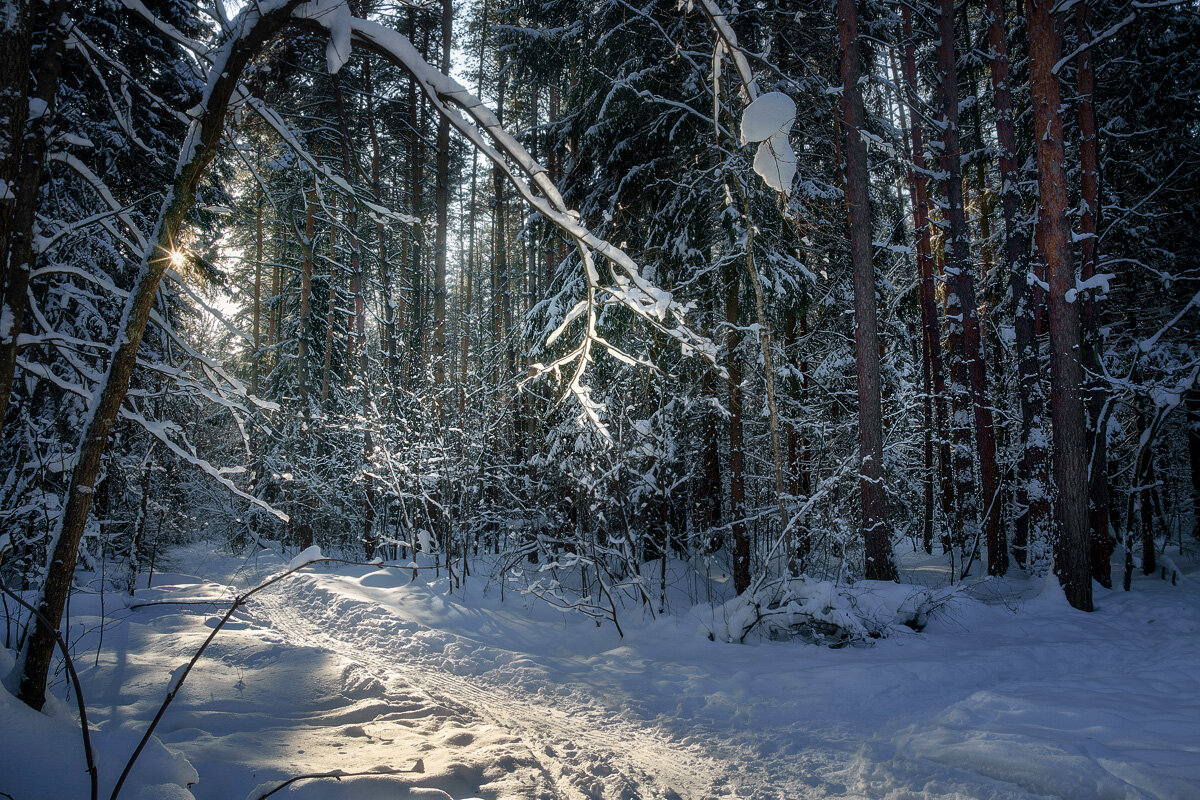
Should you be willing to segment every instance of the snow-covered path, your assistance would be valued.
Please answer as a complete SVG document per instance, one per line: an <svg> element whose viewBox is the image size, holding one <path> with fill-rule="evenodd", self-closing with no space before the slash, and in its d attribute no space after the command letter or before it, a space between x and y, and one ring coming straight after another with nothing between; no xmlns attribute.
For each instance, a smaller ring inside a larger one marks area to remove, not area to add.
<svg viewBox="0 0 1200 800"><path fill-rule="evenodd" d="M482 723L516 737L540 769L531 787L529 797L674 799L727 796L752 798L751 794L728 789L729 773L736 765L709 757L699 745L670 740L664 732L641 721L612 716L611 712L578 695L538 696L484 679L478 673L469 678L455 674L455 657L469 650L478 667L494 669L513 662L514 654L497 648L474 644L388 614L370 601L332 596L315 579L302 577L292 586L263 596L259 609L263 620L293 643L320 647L364 668L370 675L385 681L398 679L426 695L435 703L455 710L466 723ZM455 745L469 743L465 736L456 740Z"/></svg>
<svg viewBox="0 0 1200 800"><path fill-rule="evenodd" d="M624 640L577 621L529 620L526 609L457 601L394 572L300 575L261 601L262 621L290 641L331 651L382 678L398 678L468 718L498 728L520 741L551 787L549 796L569 798L678 798L925 797L1018 798L1039 797L1189 798L1200 795L1200 720L1193 714L1200 681L1195 669L1200 627L1191 587L1180 592L1148 580L1139 588L1170 604L1148 621L1136 606L1147 597L1112 593L1107 614L1085 617L1062 607L1054 593L1031 603L1025 619L1004 608L972 608L979 631L957 630L951 622L933 636L891 641L866 650L839 651L785 644L736 647L709 642L685 623L658 623L635 630ZM546 789L530 787L529 797L543 796Z"/></svg>
<svg viewBox="0 0 1200 800"><path fill-rule="evenodd" d="M727 645L706 638L712 609L697 608L653 621L627 608L624 636L514 594L499 602L497 585L477 576L453 594L443 579L413 578L406 570L316 565L257 595L216 638L157 729L161 743L138 764L128 797L149 800L249 800L292 776L323 772L388 770L392 775L300 782L272 797L294 800L469 800L797 800L801 798L1195 800L1200 797L1200 576L1194 571L1177 586L1139 575L1133 592L1100 592L1095 615L1071 611L1054 588L1039 595L1015 582L988 585L998 603L965 603L918 633L842 651L787 641ZM171 670L188 659L215 623L215 605L112 606L99 659L82 666L89 713L99 741L102 785L111 781L160 700ZM18 736L0 736L0 790L20 800L81 796L77 738L68 725L56 729L54 746ZM137 602L227 597L278 570L283 562L266 556L255 566L196 545L179 553L175 570L138 593ZM98 598L81 591L73 602L72 634L84 653L98 644ZM0 731L43 725L12 704L1 707Z"/></svg>

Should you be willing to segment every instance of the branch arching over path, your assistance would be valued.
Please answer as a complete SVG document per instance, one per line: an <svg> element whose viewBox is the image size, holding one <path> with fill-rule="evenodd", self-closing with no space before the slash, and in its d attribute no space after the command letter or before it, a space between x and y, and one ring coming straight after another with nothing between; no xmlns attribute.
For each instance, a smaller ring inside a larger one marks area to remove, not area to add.
<svg viewBox="0 0 1200 800"><path fill-rule="evenodd" d="M597 297L604 293L680 343L686 352L701 354L715 365L715 345L683 324L684 306L642 277L635 262L621 249L594 235L567 205L544 169L501 125L496 116L462 86L425 62L416 48L402 34L369 20L351 19L327 27L314 13L330 5L328 0L262 0L244 9L230 24L230 34L209 59L208 80L199 104L188 114L193 118L178 158L174 181L163 201L154 230L143 250L138 276L128 296L114 346L114 356L89 405L62 514L51 540L47 576L36 608L57 627L61 622L104 450L127 393L141 343L160 284L200 182L219 150L231 102L250 99L240 82L243 70L270 41L290 27L316 33L328 32L339 47L348 25L353 42L407 70L438 113L500 168L528 204L556 225L577 246L587 278L587 297L569 316L564 324L586 312L586 328L579 346L540 370L558 375L560 368L574 366L567 390L577 398L587 419L602 429L598 406L581 380L597 344L622 361L636 362L604 340L597 331ZM44 706L47 677L55 645L55 631L46 625L35 627L12 669L19 699L37 710ZM125 0L128 8L166 37L197 51L200 47L157 19L138 0ZM591 251L599 252L609 263L614 285L602 285Z"/></svg>

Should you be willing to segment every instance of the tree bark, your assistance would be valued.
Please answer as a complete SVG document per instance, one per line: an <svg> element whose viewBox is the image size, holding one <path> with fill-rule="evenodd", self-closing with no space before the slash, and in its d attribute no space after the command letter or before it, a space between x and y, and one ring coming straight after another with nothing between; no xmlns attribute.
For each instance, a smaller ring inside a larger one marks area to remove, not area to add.
<svg viewBox="0 0 1200 800"><path fill-rule="evenodd" d="M6 283L11 223L24 211L16 206L21 168L24 134L29 111L30 58L33 41L34 5L30 0L10 0L7 4L4 35L0 37L0 118L3 122L0 126L0 266L6 267L0 274L0 279Z"/></svg>
<svg viewBox="0 0 1200 800"><path fill-rule="evenodd" d="M1110 532L1108 497L1108 461L1105 411L1107 396L1101 367L1098 304L1095 290L1089 289L1081 294L1082 361L1089 374L1085 377L1089 448L1089 533L1093 577L1108 589L1112 587L1111 562L1114 545ZM1079 89L1078 110L1080 137L1081 194L1080 199L1080 279L1085 283L1094 276L1097 259L1099 200L1099 171L1097 125L1095 110L1096 83L1092 55L1088 0L1081 0L1076 7L1077 38L1080 51L1077 60Z"/></svg>
<svg viewBox="0 0 1200 800"><path fill-rule="evenodd" d="M66 39L73 24L67 15L68 4L62 0L54 0L47 12L43 37L45 45L41 54L36 85L32 98L24 94L11 102L25 104L25 112L17 112L23 127L28 122L28 132L18 131L16 142L20 142L20 165L18 175L8 185L8 191L14 195L1 241L5 280L3 304L0 308L0 426L6 413L15 375L17 348L27 304L27 292L34 259L34 229L40 185L55 116L58 84L62 69ZM23 69L27 87L29 54L18 27L12 43L12 52L3 54L13 59L7 67L12 73ZM39 112L33 120L26 118L32 102L37 102ZM8 170L16 156L15 147L3 166ZM19 25L22 8L14 10ZM51 636L48 649L52 652L54 644ZM15 120L7 120L9 127L17 124ZM45 626L34 626L39 631Z"/></svg>
<svg viewBox="0 0 1200 800"><path fill-rule="evenodd" d="M311 314L311 295L313 264L313 243L315 236L315 218L316 196L315 190L310 189L305 192L305 217L304 240L301 244L302 248L301 273L301 288L299 318L299 326L297 334L297 376L302 418L307 421L310 417L311 407L310 399L311 391L309 376L309 333Z"/></svg>
<svg viewBox="0 0 1200 800"><path fill-rule="evenodd" d="M729 421L729 439L730 513L733 538L733 567L734 587L737 594L744 592L750 585L750 549L745 517L745 496L742 403L742 366L738 352L741 342L741 333L739 329L739 282L736 267L729 265L724 270L725 293L726 357Z"/></svg>
<svg viewBox="0 0 1200 800"><path fill-rule="evenodd" d="M331 225L329 234L330 266L328 282L328 300L326 312L325 339L321 391L321 405L325 408L329 398L331 382L333 347L335 340L336 316L339 274L336 240L337 236L336 226ZM336 195L332 199L331 213L336 216L337 206Z"/></svg>
<svg viewBox="0 0 1200 800"><path fill-rule="evenodd" d="M444 411L443 396L446 390L445 342L446 338L446 299L447 237L449 197L449 119L440 114L437 135L435 205L436 203L434 302L433 363L436 404L439 415ZM441 63L443 72L449 75L450 67L453 12L451 0L442 0L441 31Z"/></svg>
<svg viewBox="0 0 1200 800"><path fill-rule="evenodd" d="M990 65L1001 183L1001 206L1005 229L1005 255L1014 307L1014 327L1019 379L1018 394L1021 411L1020 444L1021 448L1015 497L1014 554L1021 566L1025 565L1030 529L1041 535L1046 529L1048 506L1031 498L1030 482L1044 471L1046 453L1040 437L1034 437L1033 432L1044 410L1039 372L1038 356L1028 279L1030 242L1025 226L1021 224L1020 168L1018 162L1008 47L1003 0L984 0L988 22L988 40L991 51Z"/></svg>
<svg viewBox="0 0 1200 800"><path fill-rule="evenodd" d="M397 346L396 313L393 295L391 266L382 219L377 219L376 230L383 314L382 343L385 381L391 387L397 386ZM375 202L383 204L380 173L381 153L376 121L372 75L369 59L364 66L364 78L367 100L367 119L371 148L371 168L372 190Z"/></svg>
<svg viewBox="0 0 1200 800"><path fill-rule="evenodd" d="M901 6L904 38L903 75L908 95L908 115L911 144L909 183L913 211L919 285L919 299L923 336L923 350L933 409L934 428L939 456L941 482L940 503L947 526L958 529L952 539L961 540L962 518L954 513L954 483L951 478L952 464L950 448L945 371L940 334L941 329L936 296L935 262L932 251L929 212L928 170L924 153L923 131L915 107L917 103L917 73L911 11L908 6Z"/></svg>
<svg viewBox="0 0 1200 800"><path fill-rule="evenodd" d="M150 244L143 254L141 268L126 303L108 370L95 395L76 455L62 515L53 538L47 574L37 610L57 627L61 622L100 465L109 436L127 392L139 348L162 275L168 267L180 227L195 198L197 184L219 149L228 104L247 61L259 52L267 40L283 26L301 0L290 0L265 14L249 10L240 36L229 40L218 53L218 61L225 64L222 73L214 77L203 97L200 116L191 126L176 171L174 184L165 197ZM55 644L55 631L39 625L30 633L13 669L19 675L18 698L39 711L44 704L47 676Z"/></svg>
<svg viewBox="0 0 1200 800"><path fill-rule="evenodd" d="M1200 540L1200 388L1192 388L1185 393L1185 401L1187 437L1193 496L1193 538Z"/></svg>
<svg viewBox="0 0 1200 800"><path fill-rule="evenodd" d="M1082 393L1082 367L1080 361L1080 331L1078 306L1068 294L1074 295L1075 281L1070 229L1067 218L1068 202L1060 92L1057 76L1051 72L1061 53L1061 37L1052 15L1053 0L1028 0L1027 21L1030 45L1031 97L1033 101L1037 155L1040 218L1044 223L1043 242L1049 288L1049 315L1051 382L1051 418L1053 437L1054 510L1056 525L1055 560L1057 574L1072 607L1091 612L1092 594L1088 526L1086 429Z"/></svg>
<svg viewBox="0 0 1200 800"><path fill-rule="evenodd" d="M893 580L896 576L886 518L886 494L883 483L883 450L880 363L874 268L872 260L871 223L866 147L860 132L864 125L865 112L859 82L862 72L857 14L852 0L837 0L842 86L841 108L844 130L844 171L855 301L855 343L858 385L860 466L859 479L862 508L862 531L865 553L865 577L874 580Z"/></svg>
<svg viewBox="0 0 1200 800"><path fill-rule="evenodd" d="M410 316L408 361L404 377L404 387L408 389L418 369L424 349L423 332L423 320L424 308L421 293L423 280L424 234L422 227L418 226L409 247L409 279L410 295L409 306ZM414 79L410 77L408 95L408 121L410 128L409 151L409 174L413 217L422 218L425 210L423 185L424 179L424 156L422 144L422 131L419 97ZM416 9L408 9L409 40L416 45Z"/></svg>
<svg viewBox="0 0 1200 800"><path fill-rule="evenodd" d="M261 340L261 298L262 276L263 238L263 194L261 189L256 193L255 214L255 269L252 313L253 317L253 355L251 365L252 370L251 393L257 396L259 392Z"/></svg>
<svg viewBox="0 0 1200 800"><path fill-rule="evenodd" d="M987 569L989 575L1002 575L1008 570L1007 547L1000 525L1000 502L994 426L988 388L980 322L971 263L970 245L963 198L956 55L954 40L954 0L940 0L938 56L943 104L941 170L945 178L946 209L950 224L946 264L950 292L947 302L947 316L951 321L952 334L951 341L958 344L959 356L967 372L974 423L976 450L982 494L982 524L988 555Z"/></svg>

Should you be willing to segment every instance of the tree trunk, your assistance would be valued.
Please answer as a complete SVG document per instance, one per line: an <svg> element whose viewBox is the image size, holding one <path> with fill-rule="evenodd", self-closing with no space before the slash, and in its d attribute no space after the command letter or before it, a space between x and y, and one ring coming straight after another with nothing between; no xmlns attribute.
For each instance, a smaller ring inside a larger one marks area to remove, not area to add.
<svg viewBox="0 0 1200 800"><path fill-rule="evenodd" d="M1095 289L1081 293L1082 309L1082 362L1089 373L1086 377L1086 401L1089 441L1089 533L1093 577L1108 589L1112 587L1111 563L1113 542L1110 532L1108 500L1107 441L1105 411L1107 396L1101 369L1098 305ZM1080 280L1087 283L1094 275L1097 259L1099 196L1099 167L1095 95L1096 87L1092 56L1088 0L1081 0L1076 8L1076 24L1080 51L1077 62L1079 86L1078 112L1080 133L1081 207L1079 220L1081 257Z"/></svg>
<svg viewBox="0 0 1200 800"><path fill-rule="evenodd" d="M886 518L886 494L883 482L883 450L880 363L874 268L872 258L869 182L866 147L861 135L865 114L859 81L862 74L857 14L852 0L837 0L842 86L841 108L844 128L844 171L855 301L855 343L858 385L860 465L859 479L862 507L862 533L865 551L865 577L875 580L893 580L896 576Z"/></svg>
<svg viewBox="0 0 1200 800"><path fill-rule="evenodd" d="M1040 381L1037 346L1028 280L1030 239L1019 218L1022 203L1011 85L1011 76L1003 0L986 0L985 7L988 20L988 39L991 50L990 64L1001 184L1001 206L1005 229L1005 257L1013 300L1015 338L1019 379L1018 394L1021 412L1020 443L1021 450L1016 488L1014 530L1014 555L1024 567L1031 528L1037 535L1043 535L1047 526L1045 514L1049 506L1030 497L1030 482L1044 471L1046 452L1040 438L1032 434L1044 411Z"/></svg>
<svg viewBox="0 0 1200 800"><path fill-rule="evenodd" d="M256 193L255 214L255 270L252 313L253 317L253 348L251 390L251 394L257 396L259 392L261 340L261 298L262 276L263 240L263 194L261 189Z"/></svg>
<svg viewBox="0 0 1200 800"><path fill-rule="evenodd" d="M505 198L506 181L499 166L494 166L492 171L494 195L492 271L493 321L494 340L498 349L508 349L505 343L510 331L509 323L511 318L509 309L510 295L507 242L507 210ZM503 123L505 98L507 85L506 62L502 54L498 54L499 84L497 92L497 119ZM498 387L510 376L508 370L503 368L498 360L495 381Z"/></svg>
<svg viewBox="0 0 1200 800"><path fill-rule="evenodd" d="M383 221L380 217L376 222L376 234L382 298L383 326L381 330L385 380L390 389L397 385L397 346L396 313L393 295L391 267ZM380 173L381 156L375 111L371 63L368 59L364 65L364 77L367 100L367 119L371 148L371 168L372 190L375 202L383 204Z"/></svg>
<svg viewBox="0 0 1200 800"><path fill-rule="evenodd" d="M443 396L446 391L446 367L445 363L447 238L449 195L449 121L444 115L440 115L437 133L436 176L435 198L436 208L434 302L433 365L436 403L439 414L443 411ZM453 12L451 0L442 0L441 33L441 66L446 75L450 73L451 43Z"/></svg>
<svg viewBox="0 0 1200 800"><path fill-rule="evenodd" d="M5 35L0 38L0 120L4 121L0 126L0 268L0 281L6 281L11 223L26 212L16 206L20 177L25 128L29 110L30 59L33 40L34 4L27 0L10 0L6 5ZM7 393L2 403L7 403Z"/></svg>
<svg viewBox="0 0 1200 800"><path fill-rule="evenodd" d="M44 42L35 91L28 98L23 90L20 98L11 100L16 105L25 104L25 110L16 114L22 124L29 122L29 132L16 131L17 141L21 142L19 172L0 195L13 194L11 205L6 199L0 208L6 212L0 254L5 277L3 304L0 308L0 426L6 413L15 374L17 347L27 305L27 292L34 259L34 232L39 190L55 117L58 84L62 69L65 44L71 23L67 15L68 4L62 0L54 0L47 12L44 31L38 33ZM10 74L23 71L27 88L29 51L18 27L9 51L0 54L12 59L4 68ZM18 153L15 148L5 159L3 168L9 170ZM17 15L14 20L19 26L23 9L18 6L8 11ZM35 102L39 113L32 119L25 117ZM11 118L5 122L10 128L18 123Z"/></svg>
<svg viewBox="0 0 1200 800"><path fill-rule="evenodd" d="M305 193L305 219L304 240L301 244L302 248L301 273L301 288L299 318L299 327L297 335L297 378L302 417L307 421L311 412L309 376L309 333L311 314L311 293L313 266L313 243L315 236L315 219L316 197L315 190L311 189Z"/></svg>
<svg viewBox="0 0 1200 800"><path fill-rule="evenodd" d="M934 428L939 456L941 482L940 502L946 525L958 530L953 539L961 540L962 517L954 513L954 483L951 479L952 465L950 446L945 371L941 343L936 290L935 266L930 237L928 170L924 153L923 132L917 112L917 74L914 41L910 9L904 5L901 10L904 38L903 74L908 96L908 116L912 150L909 180L913 210L919 284L919 300L923 334L923 348L932 399Z"/></svg>
<svg viewBox="0 0 1200 800"><path fill-rule="evenodd" d="M153 467L152 455L154 450L154 441L153 439L143 458L142 467L141 494L137 515L135 519L133 535L131 539L128 566L128 592L131 597L135 594L140 555L144 547L145 531L148 518L149 500Z"/></svg>
<svg viewBox="0 0 1200 800"><path fill-rule="evenodd" d="M724 271L725 291L726 350L727 354L729 430L730 516L732 521L734 589L738 595L750 586L750 549L745 517L745 493L742 406L742 367L738 351L741 341L741 333L739 329L739 281L736 268L729 264Z"/></svg>
<svg viewBox="0 0 1200 800"><path fill-rule="evenodd" d="M115 340L114 353L84 427L66 496L65 505L52 541L50 562L37 610L57 627L61 621L100 465L109 436L127 392L139 348L162 275L171 262L171 252L202 175L218 151L228 103L247 61L259 52L266 41L286 23L299 0L290 0L251 21L241 37L229 40L216 56L226 66L203 98L199 118L192 123L176 170L174 183L164 199L154 233L142 259L141 268L127 300ZM44 704L47 677L55 644L55 632L40 624L31 631L13 669L19 675L18 698L39 711Z"/></svg>
<svg viewBox="0 0 1200 800"><path fill-rule="evenodd" d="M975 442L983 504L982 515L984 539L988 550L988 575L1003 575L1007 570L1007 548L1000 525L1000 502L994 426L988 389L981 328L972 272L970 245L963 198L959 128L959 103L954 35L954 0L940 0L938 56L943 104L941 170L945 178L945 194L950 225L946 264L949 286L947 317L957 335L950 338L959 345L959 356L967 372L975 432Z"/></svg>
<svg viewBox="0 0 1200 800"><path fill-rule="evenodd" d="M338 265L336 241L337 226L331 225L329 234L330 264L328 283L328 302L326 312L325 341L321 389L321 404L324 409L329 399L331 380L333 347L335 340L336 317L338 286ZM335 195L332 202L331 213L336 216L337 208Z"/></svg>
<svg viewBox="0 0 1200 800"><path fill-rule="evenodd" d="M354 302L354 324L352 340L355 344L351 360L357 355L359 406L361 418L365 421L371 418L369 356L366 339L364 285L360 243L357 231L357 200L352 197L347 199L346 225L351 251L352 290ZM363 530L362 539L368 560L373 557L377 546L374 524L376 499L370 465L375 450L371 433L367 428L363 438L363 477L364 487ZM333 79L343 157L343 172L346 180L350 181L355 173L356 164L351 149L345 101L339 78L335 75Z"/></svg>
<svg viewBox="0 0 1200 800"><path fill-rule="evenodd" d="M1051 72L1061 53L1061 38L1051 13L1054 0L1029 0L1027 18L1030 46L1031 96L1034 107L1039 193L1039 218L1045 222L1043 240L1049 289L1049 319L1051 379L1051 417L1053 436L1054 513L1057 527L1055 554L1056 570L1069 602L1077 609L1092 611L1092 596L1088 525L1086 429L1082 393L1079 314L1077 305L1067 296L1075 287L1071 233L1067 218L1068 202L1059 79Z"/></svg>
<svg viewBox="0 0 1200 800"><path fill-rule="evenodd" d="M409 349L404 379L405 389L409 387L418 368L424 348L422 319L424 312L421 291L423 280L423 255L424 235L422 226L418 226L414 231L414 236L409 248L410 323L409 334ZM414 217L423 218L425 208L423 191L424 165L420 105L414 78L410 79L408 91L408 121L410 128L409 151L409 163L410 195L412 199L412 213ZM409 40L416 46L416 10L408 9Z"/></svg>
<svg viewBox="0 0 1200 800"><path fill-rule="evenodd" d="M1195 539L1200 540L1200 389L1194 388L1186 392L1185 400L1187 436L1193 496L1193 527L1192 534Z"/></svg>

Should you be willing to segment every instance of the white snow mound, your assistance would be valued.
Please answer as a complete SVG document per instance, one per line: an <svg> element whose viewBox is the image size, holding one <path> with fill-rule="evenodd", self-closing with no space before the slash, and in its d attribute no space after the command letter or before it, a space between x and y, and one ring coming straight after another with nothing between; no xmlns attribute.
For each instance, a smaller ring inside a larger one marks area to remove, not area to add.
<svg viewBox="0 0 1200 800"><path fill-rule="evenodd" d="M325 557L322 552L320 546L314 545L296 555L288 564L286 569L289 571L297 569L314 562L323 560Z"/></svg>
<svg viewBox="0 0 1200 800"><path fill-rule="evenodd" d="M770 92L761 95L748 106L743 113L741 128L742 144L765 141L778 134L786 137L790 130L795 119L797 111L795 103L789 96L781 92Z"/></svg>
<svg viewBox="0 0 1200 800"><path fill-rule="evenodd" d="M786 134L780 133L760 142L754 161L754 170L772 188L785 194L790 194L791 184L797 172L796 157Z"/></svg>

